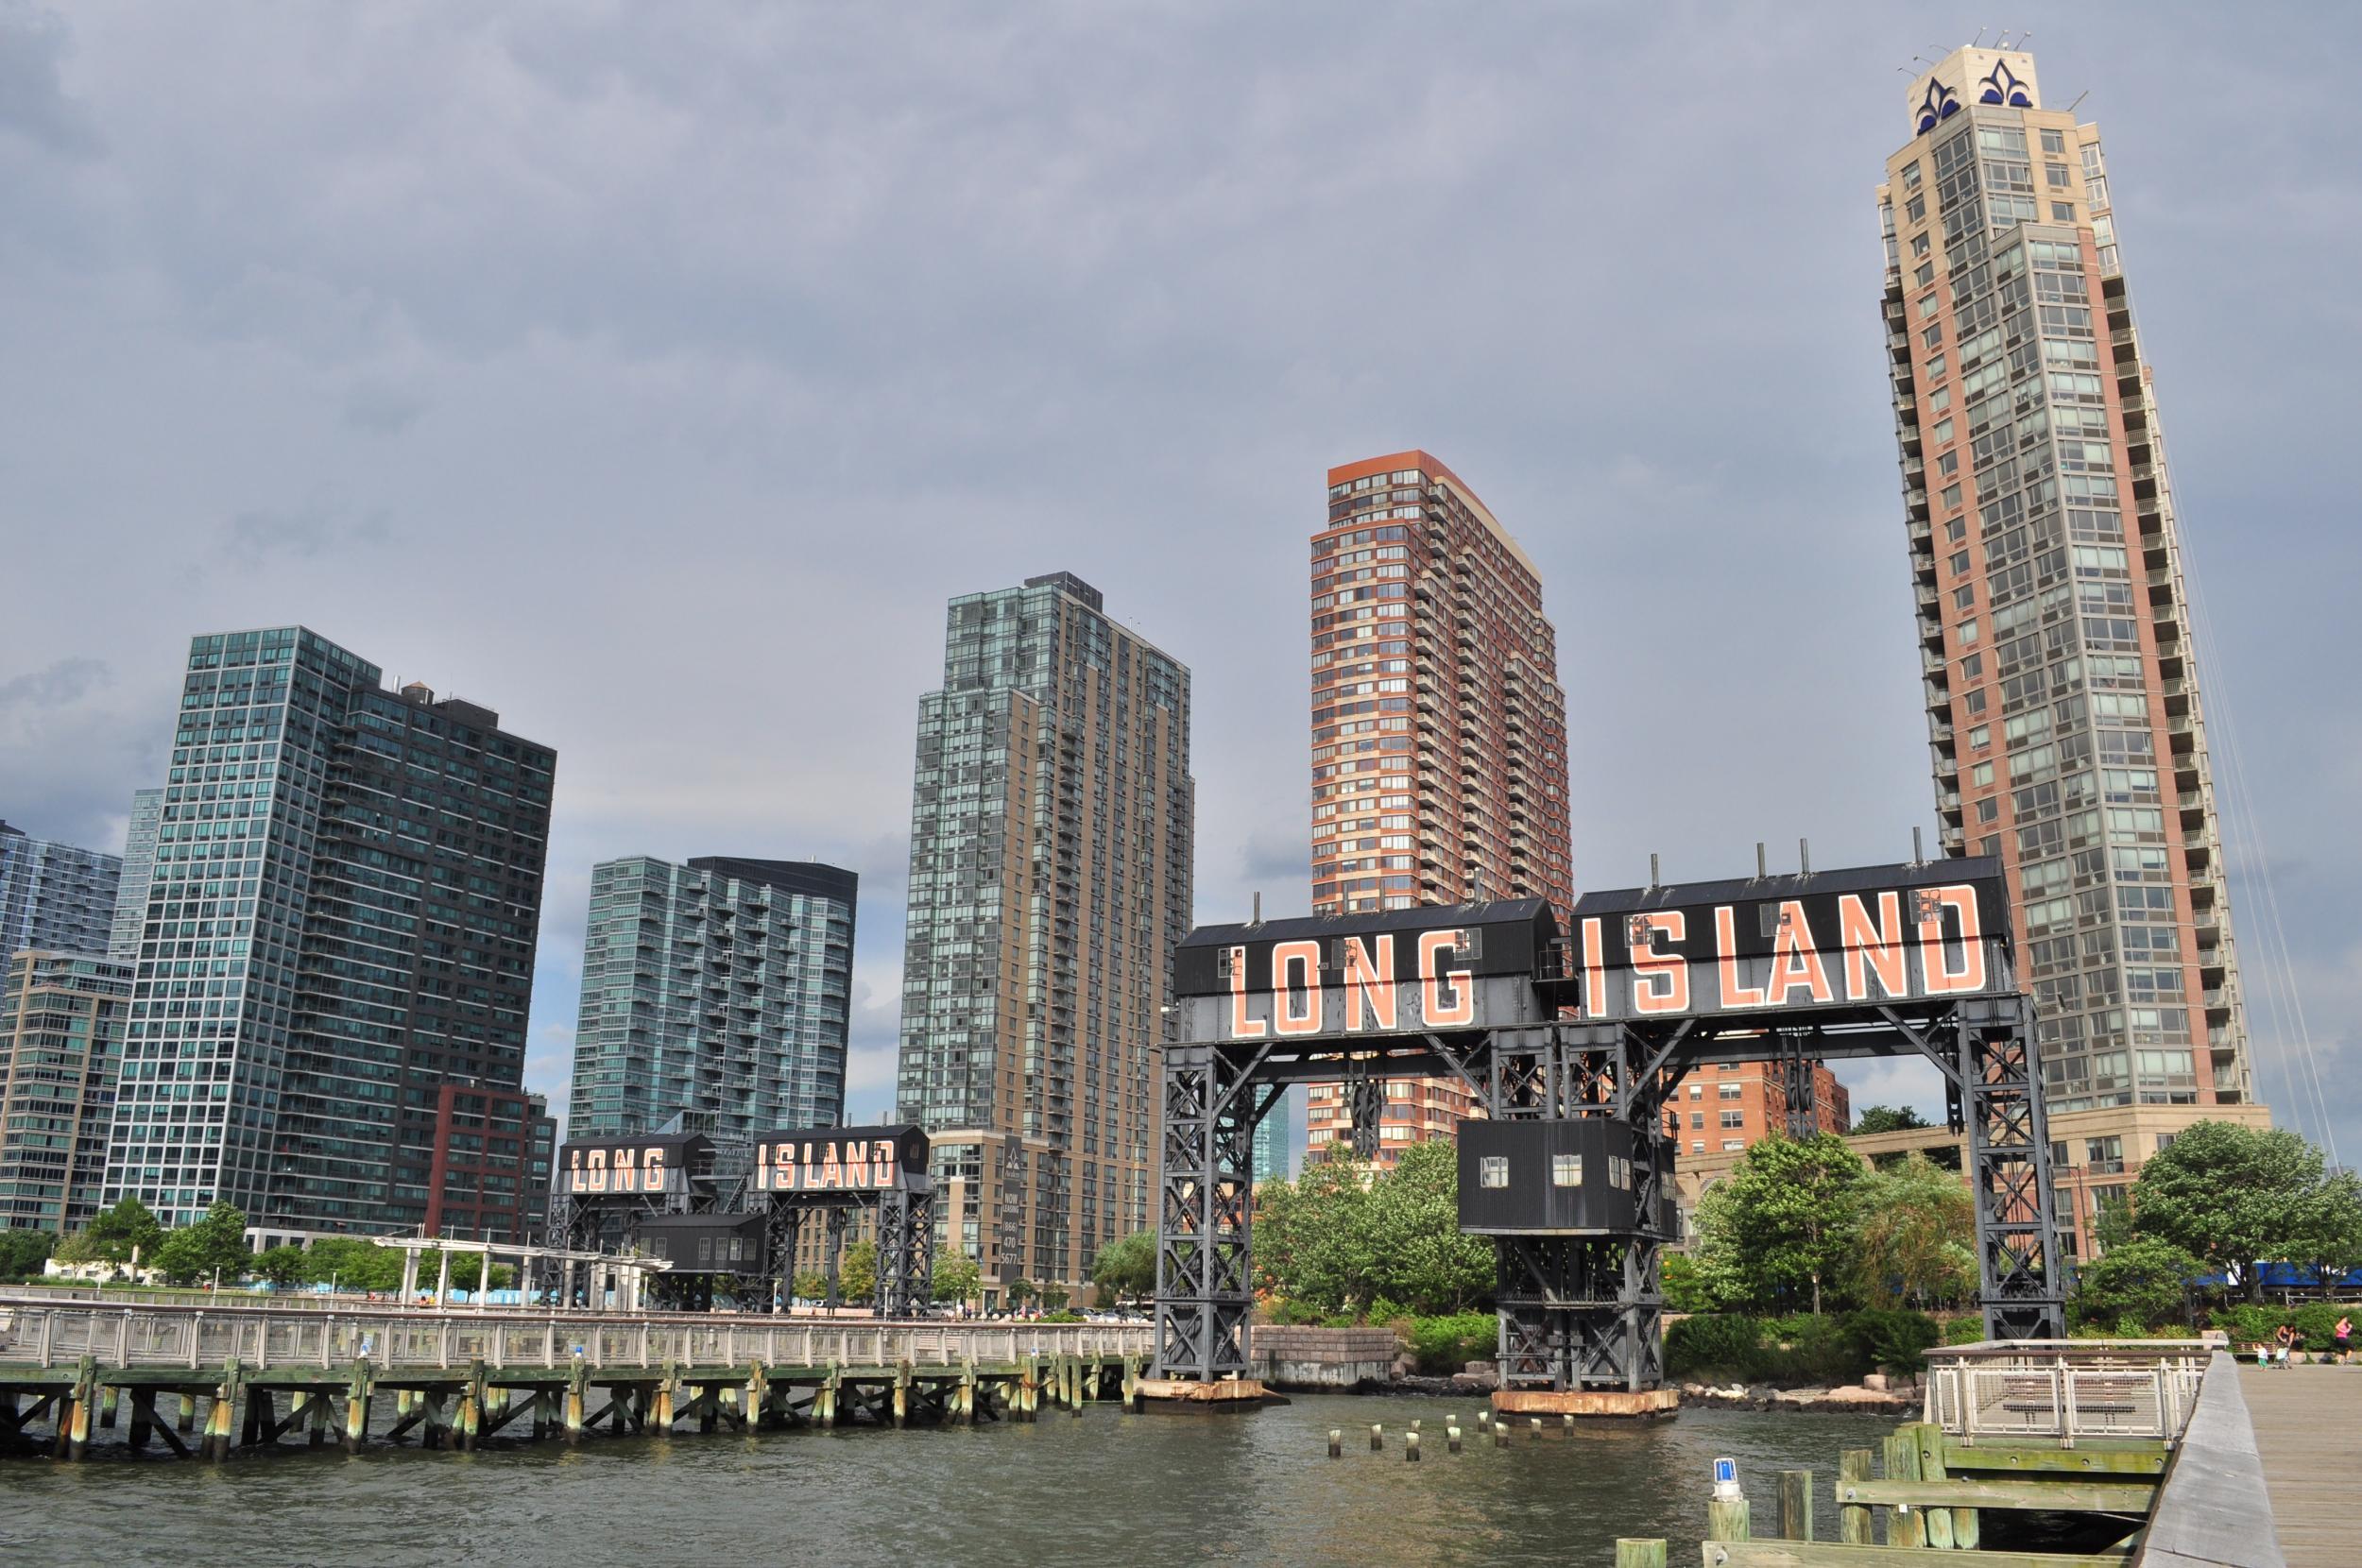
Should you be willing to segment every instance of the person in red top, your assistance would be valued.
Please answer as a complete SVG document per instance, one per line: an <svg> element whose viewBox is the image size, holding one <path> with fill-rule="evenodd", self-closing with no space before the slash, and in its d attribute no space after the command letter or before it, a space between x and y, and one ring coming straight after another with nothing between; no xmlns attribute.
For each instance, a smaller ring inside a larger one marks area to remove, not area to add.
<svg viewBox="0 0 2362 1568"><path fill-rule="evenodd" d="M2335 1326L2334 1335L2336 1347L2341 1361L2350 1348L2352 1329L2351 1317L2342 1314Z"/></svg>

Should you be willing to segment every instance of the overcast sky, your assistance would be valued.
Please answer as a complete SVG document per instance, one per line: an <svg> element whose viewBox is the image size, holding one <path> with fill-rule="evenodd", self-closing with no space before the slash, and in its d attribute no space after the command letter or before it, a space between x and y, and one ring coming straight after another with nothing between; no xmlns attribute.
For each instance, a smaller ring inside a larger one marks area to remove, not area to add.
<svg viewBox="0 0 2362 1568"><path fill-rule="evenodd" d="M161 782L188 636L300 621L404 678L484 703L560 755L528 1080L564 1104L590 864L620 853L826 858L861 873L853 1111L890 1101L916 701L939 676L944 599L1067 569L1194 672L1200 919L1305 906L1306 553L1329 464L1424 445L1473 485L1540 565L1569 696L1577 884L1740 874L1766 839L1777 864L1897 861L1934 821L1881 325L1874 183L1908 130L1902 65L1970 40L1984 14L1921 7L1047 5L185 7L0 4L0 814L37 834L119 848L131 790ZM2227 821L2250 995L2270 995L2265 864L2345 1158L2362 1156L2355 812L2362 765L2352 390L2362 239L2352 82L2362 12L2150 5L2029 9L2044 93L2104 128L2126 267L2171 438L2189 569L2212 624L2203 673L2217 775L2253 814ZM2292 1029L2254 1008L2262 1085L2288 1121ZM1849 1068L1857 1099L1936 1097L1931 1073Z"/></svg>

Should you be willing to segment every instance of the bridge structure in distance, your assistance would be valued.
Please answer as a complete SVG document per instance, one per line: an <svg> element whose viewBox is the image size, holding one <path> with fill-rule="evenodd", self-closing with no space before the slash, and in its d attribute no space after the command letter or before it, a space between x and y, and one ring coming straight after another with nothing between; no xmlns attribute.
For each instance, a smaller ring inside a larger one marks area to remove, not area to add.
<svg viewBox="0 0 2362 1568"><path fill-rule="evenodd" d="M698 1431L828 1427L857 1421L895 1426L1033 1420L1045 1404L1077 1412L1095 1400L1135 1401L1150 1345L1146 1325L801 1321L774 1315L539 1313L511 1310L140 1307L0 1300L0 1448L80 1458L102 1432L118 1429L130 1451L214 1459L299 1440L313 1446L415 1440L425 1446L468 1449L497 1435L578 1441L594 1433L668 1436L693 1421Z"/></svg>

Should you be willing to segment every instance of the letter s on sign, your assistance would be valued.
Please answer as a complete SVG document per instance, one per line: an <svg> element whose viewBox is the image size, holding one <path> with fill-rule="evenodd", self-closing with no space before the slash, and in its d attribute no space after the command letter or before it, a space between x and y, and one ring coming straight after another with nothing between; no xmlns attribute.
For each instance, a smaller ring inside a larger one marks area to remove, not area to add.
<svg viewBox="0 0 2362 1568"><path fill-rule="evenodd" d="M1681 911L1665 911L1634 915L1629 931L1630 963L1634 973L1633 1004L1635 1012L1645 1014L1683 1013L1690 1007L1686 960L1678 954L1659 952L1654 946L1658 934L1676 942L1686 940L1686 916Z"/></svg>

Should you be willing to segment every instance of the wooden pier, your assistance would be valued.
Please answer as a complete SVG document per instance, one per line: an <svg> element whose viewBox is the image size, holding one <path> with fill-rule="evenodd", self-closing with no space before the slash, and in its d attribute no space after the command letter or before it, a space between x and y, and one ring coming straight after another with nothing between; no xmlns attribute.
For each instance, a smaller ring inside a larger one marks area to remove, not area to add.
<svg viewBox="0 0 2362 1568"><path fill-rule="evenodd" d="M2278 1485L2268 1488L2236 1368L2227 1355L2186 1342L2048 1341L1932 1350L1924 1420L1903 1425L1876 1450L1852 1449L1839 1456L1834 1521L1815 1519L1813 1472L1781 1472L1773 1518L1758 1522L1735 1486L1709 1500L1699 1559L1706 1568L1908 1568L1932 1548L1959 1568L2264 1568L2362 1561L2346 1512L2337 1513L2336 1556L2283 1558L2272 1517ZM1665 1568L1664 1541L1618 1542L1617 1568ZM2335 1441L2327 1437L2311 1445L2319 1455Z"/></svg>
<svg viewBox="0 0 2362 1568"><path fill-rule="evenodd" d="M0 1447L78 1458L111 1428L132 1452L214 1459L298 1440L314 1447L415 1440L425 1446L468 1449L497 1436L577 1441L597 1433L669 1436L692 1423L699 1433L866 1423L888 1425L1034 1420L1045 1406L1077 1412L1096 1400L1138 1406L1151 1332L1145 1326L798 1322L775 1317L565 1315L387 1309L340 1312L0 1304Z"/></svg>

